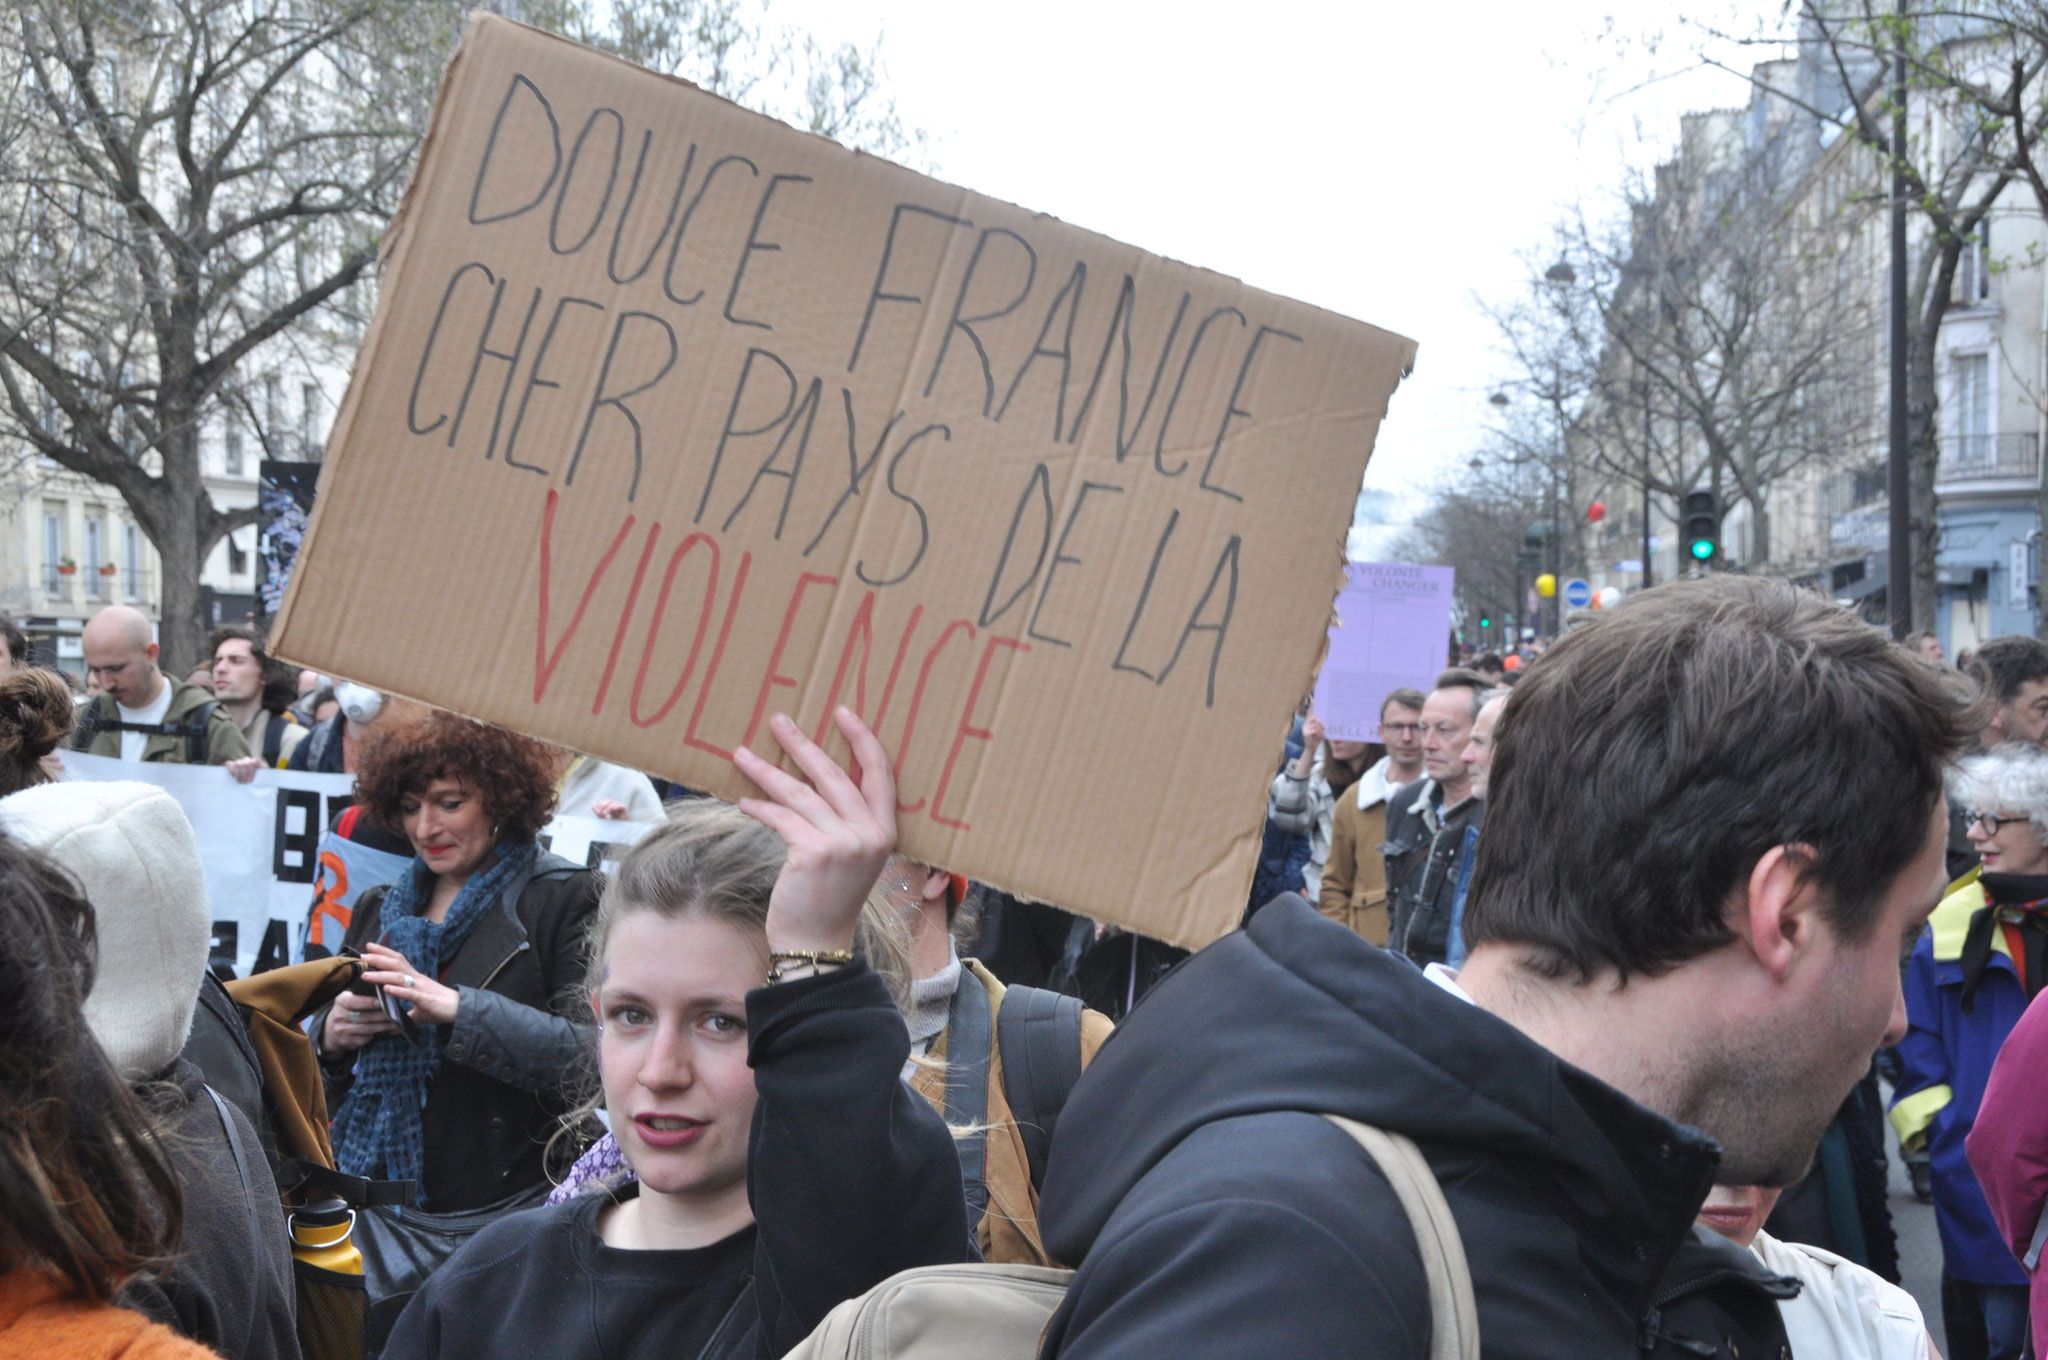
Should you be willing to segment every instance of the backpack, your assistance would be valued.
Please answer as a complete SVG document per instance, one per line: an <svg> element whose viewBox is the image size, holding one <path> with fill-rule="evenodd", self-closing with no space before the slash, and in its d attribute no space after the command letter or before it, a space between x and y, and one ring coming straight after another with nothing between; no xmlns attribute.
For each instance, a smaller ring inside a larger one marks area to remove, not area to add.
<svg viewBox="0 0 2048 1360"><path fill-rule="evenodd" d="M1073 1272L1036 1266L949 1265L904 1271L857 1298L841 1303L783 1360L1035 1360L1046 1327L1064 1299ZM1402 1202L1418 1244L1427 1279L1432 1322L1429 1360L1479 1360L1480 1346L1472 1282L1458 1230L1437 1181L1416 1145L1405 1137L1333 1115L1325 1115L1354 1138L1379 1165Z"/></svg>
<svg viewBox="0 0 2048 1360"><path fill-rule="evenodd" d="M287 729L299 726L287 709L284 713L273 713L266 724L264 737L260 754L266 768L282 768L284 763L282 756L283 739Z"/></svg>
<svg viewBox="0 0 2048 1360"><path fill-rule="evenodd" d="M73 734L71 749L86 752L97 734L103 731L140 732L150 736L183 737L187 742L186 764L202 765L206 763L208 731L211 717L219 705L218 700L208 700L192 710L184 723L165 722L152 724L132 723L120 720L113 700L103 695L106 710L112 710L114 717L110 720L99 699L87 706L84 719Z"/></svg>

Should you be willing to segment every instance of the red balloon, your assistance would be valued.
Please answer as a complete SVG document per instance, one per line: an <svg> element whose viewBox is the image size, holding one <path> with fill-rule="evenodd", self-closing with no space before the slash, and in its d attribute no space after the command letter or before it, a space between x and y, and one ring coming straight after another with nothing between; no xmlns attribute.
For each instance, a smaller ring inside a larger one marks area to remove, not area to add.
<svg viewBox="0 0 2048 1360"><path fill-rule="evenodd" d="M1602 502L1596 501L1588 506L1587 517L1589 522L1598 523L1605 519L1606 508Z"/></svg>

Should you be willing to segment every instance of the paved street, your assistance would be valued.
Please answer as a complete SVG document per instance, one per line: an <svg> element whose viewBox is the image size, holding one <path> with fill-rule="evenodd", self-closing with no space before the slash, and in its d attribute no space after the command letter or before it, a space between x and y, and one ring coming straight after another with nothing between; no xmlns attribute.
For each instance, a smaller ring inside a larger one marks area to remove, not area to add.
<svg viewBox="0 0 2048 1360"><path fill-rule="evenodd" d="M1902 1284L1922 1306L1932 1337L1940 1344L1944 1335L1940 1301L1941 1253L1932 1205L1922 1204L1914 1197L1895 1141L1887 1128L1890 1193L1889 1204L1897 1236Z"/></svg>

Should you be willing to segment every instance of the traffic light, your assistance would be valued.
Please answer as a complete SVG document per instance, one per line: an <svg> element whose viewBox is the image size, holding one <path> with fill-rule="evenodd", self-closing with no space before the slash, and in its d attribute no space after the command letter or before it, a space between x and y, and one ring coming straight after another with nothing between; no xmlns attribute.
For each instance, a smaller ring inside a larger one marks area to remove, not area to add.
<svg viewBox="0 0 2048 1360"><path fill-rule="evenodd" d="M1719 555L1719 518L1715 494L1709 490L1699 490L1686 493L1683 510L1683 540L1688 559L1704 564L1712 563Z"/></svg>
<svg viewBox="0 0 2048 1360"><path fill-rule="evenodd" d="M1490 616L1482 614L1479 623L1479 628L1484 632L1492 627Z"/></svg>

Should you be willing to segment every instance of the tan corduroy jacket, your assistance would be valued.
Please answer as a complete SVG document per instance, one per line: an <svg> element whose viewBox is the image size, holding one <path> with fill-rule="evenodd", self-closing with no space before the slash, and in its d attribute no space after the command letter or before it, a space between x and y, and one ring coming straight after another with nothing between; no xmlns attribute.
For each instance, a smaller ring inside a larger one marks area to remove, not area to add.
<svg viewBox="0 0 2048 1360"><path fill-rule="evenodd" d="M1337 801L1332 813L1329 855L1322 875L1317 905L1321 913L1343 924L1373 944L1384 946L1389 936L1385 870L1381 847L1386 838L1386 802L1383 797L1364 809L1359 806L1358 785L1353 785Z"/></svg>
<svg viewBox="0 0 2048 1360"><path fill-rule="evenodd" d="M998 1026L992 1022L984 1172L989 1205L975 1232L984 1261L997 1264L1050 1265L1036 1225L1038 1194L1031 1182L1028 1157L1011 1112L1004 1089ZM1083 1010L1081 1030L1081 1058L1084 1069L1111 1032L1114 1022L1096 1011ZM945 1071L941 1064L917 1069L910 1084L943 1114ZM978 982L989 992L992 1017L999 1015L1006 988L976 960L965 960L961 986ZM943 1058L943 1037L933 1056Z"/></svg>

